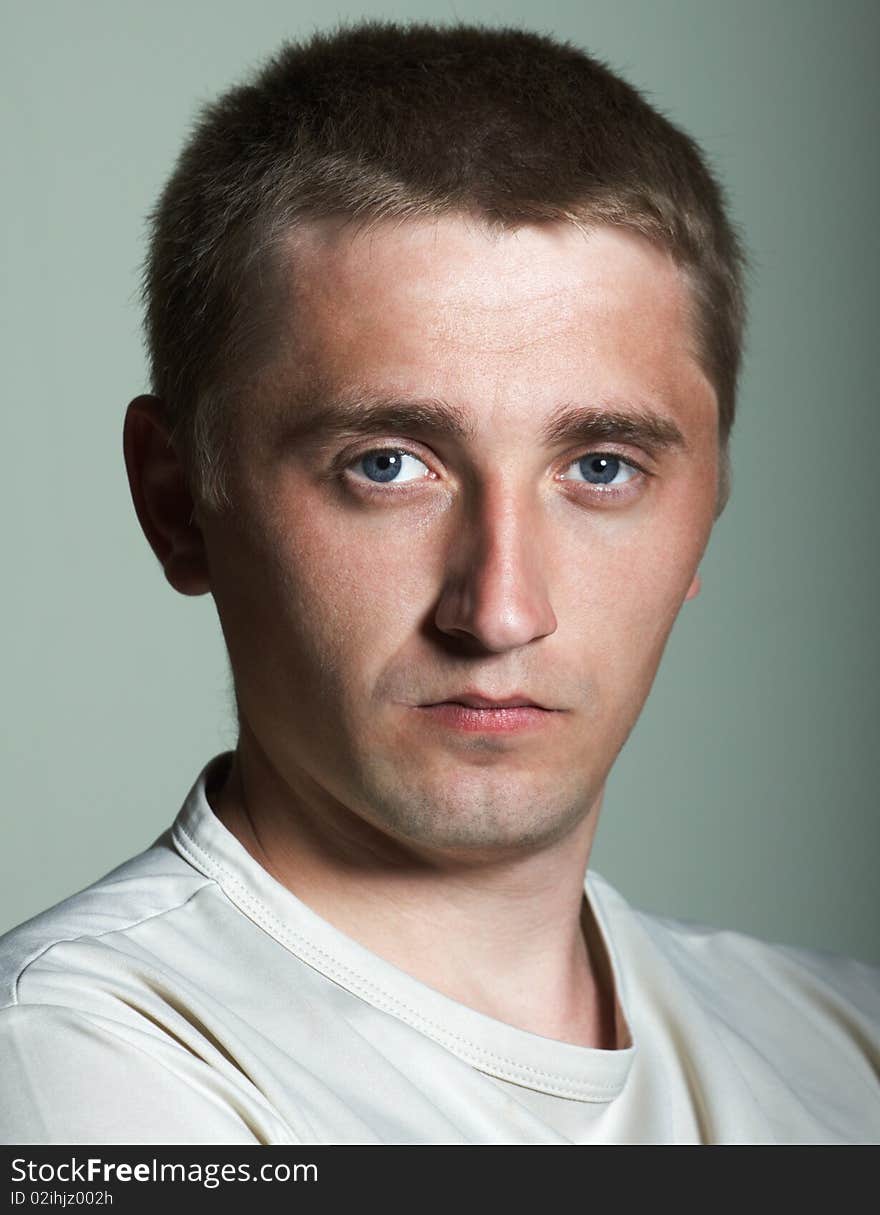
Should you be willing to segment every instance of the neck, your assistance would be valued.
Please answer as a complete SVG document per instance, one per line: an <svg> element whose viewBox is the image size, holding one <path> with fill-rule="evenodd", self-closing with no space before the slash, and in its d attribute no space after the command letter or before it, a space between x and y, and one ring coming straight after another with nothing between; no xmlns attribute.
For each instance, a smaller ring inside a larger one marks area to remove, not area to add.
<svg viewBox="0 0 880 1215"><path fill-rule="evenodd" d="M505 858L426 855L381 831L302 778L282 779L259 748L247 744L243 736L223 785L207 792L217 818L271 875L335 928L413 977L473 1009L527 1031L582 1046L612 1049L627 1045L628 1033L615 995L609 959L582 888L602 795L569 833L543 849Z"/></svg>

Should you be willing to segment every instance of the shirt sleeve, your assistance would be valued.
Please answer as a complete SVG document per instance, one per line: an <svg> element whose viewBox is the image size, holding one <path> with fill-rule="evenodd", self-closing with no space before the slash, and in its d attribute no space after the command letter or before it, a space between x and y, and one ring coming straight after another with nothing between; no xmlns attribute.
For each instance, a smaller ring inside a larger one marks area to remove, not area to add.
<svg viewBox="0 0 880 1215"><path fill-rule="evenodd" d="M0 1143L20 1145L253 1145L297 1142L269 1107L172 1039L139 1030L104 1017L56 1005L13 1005L0 1011Z"/></svg>

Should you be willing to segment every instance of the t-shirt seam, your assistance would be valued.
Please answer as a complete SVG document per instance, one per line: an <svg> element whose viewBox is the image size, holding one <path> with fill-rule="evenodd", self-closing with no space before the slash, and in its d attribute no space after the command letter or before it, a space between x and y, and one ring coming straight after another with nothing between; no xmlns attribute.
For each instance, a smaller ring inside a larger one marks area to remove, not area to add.
<svg viewBox="0 0 880 1215"><path fill-rule="evenodd" d="M444 1039L458 1043L463 1052L500 1064L524 1077L552 1082L560 1095L576 1097L588 1089L598 1093L615 1095L620 1092L620 1084L610 1085L592 1081L580 1088L572 1087L562 1075L523 1064L473 1043L453 1031L445 1029L399 1000L371 981L363 978L356 972L298 933L291 934L260 898L251 894L244 884L219 861L202 847L181 820L177 825L195 850L211 865L219 871L229 883L239 891L243 902L260 910L275 927L281 940L325 961L322 972L333 978L333 971L345 977L357 992L357 987L369 994L370 1002L382 1010L399 1016L406 1023L417 1029L426 1027L431 1037L443 1044Z"/></svg>
<svg viewBox="0 0 880 1215"><path fill-rule="evenodd" d="M19 999L19 987L26 973L46 956L55 947L87 940L99 940L105 936L118 932L129 932L152 920L181 909L208 886L217 883L208 877L195 890L190 892L181 902L146 915L122 927L117 926L97 932L84 932L74 936L56 939L51 941L21 965L12 984L12 999L2 1006L6 1008L22 1006Z"/></svg>

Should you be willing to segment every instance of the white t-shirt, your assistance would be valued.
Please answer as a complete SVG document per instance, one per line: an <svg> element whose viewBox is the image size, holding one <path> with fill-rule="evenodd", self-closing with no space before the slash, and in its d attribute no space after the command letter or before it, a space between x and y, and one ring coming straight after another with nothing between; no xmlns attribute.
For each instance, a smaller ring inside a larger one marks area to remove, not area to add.
<svg viewBox="0 0 880 1215"><path fill-rule="evenodd" d="M765 943L733 931L716 931L639 912L594 871L588 871L584 890L610 961L616 996L631 1037L625 1049L601 1050L548 1039L474 1011L408 975L331 926L269 875L215 817L204 791L229 753L204 768L171 828L149 848L89 887L0 938L0 1142L16 1144L416 1144L875 1143L880 1141L880 970L849 958Z"/></svg>

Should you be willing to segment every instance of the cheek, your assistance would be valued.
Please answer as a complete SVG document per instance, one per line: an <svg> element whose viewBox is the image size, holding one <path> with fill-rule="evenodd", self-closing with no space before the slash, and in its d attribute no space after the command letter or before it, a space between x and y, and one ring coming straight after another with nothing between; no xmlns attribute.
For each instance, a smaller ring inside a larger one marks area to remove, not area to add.
<svg viewBox="0 0 880 1215"><path fill-rule="evenodd" d="M582 542L582 558L577 564L568 614L590 657L591 676L602 690L605 701L646 695L657 669L666 642L689 589L703 546L702 536L695 534L692 522L688 528L678 527L667 516L662 525L632 526L630 521L613 522L592 530L589 539Z"/></svg>
<svg viewBox="0 0 880 1215"><path fill-rule="evenodd" d="M285 503L267 525L253 558L253 568L261 570L266 604L258 609L283 646L309 668L312 681L338 687L369 684L388 659L414 632L430 598L431 572L426 531L378 512L372 517L361 512L309 510L307 501L297 513Z"/></svg>

